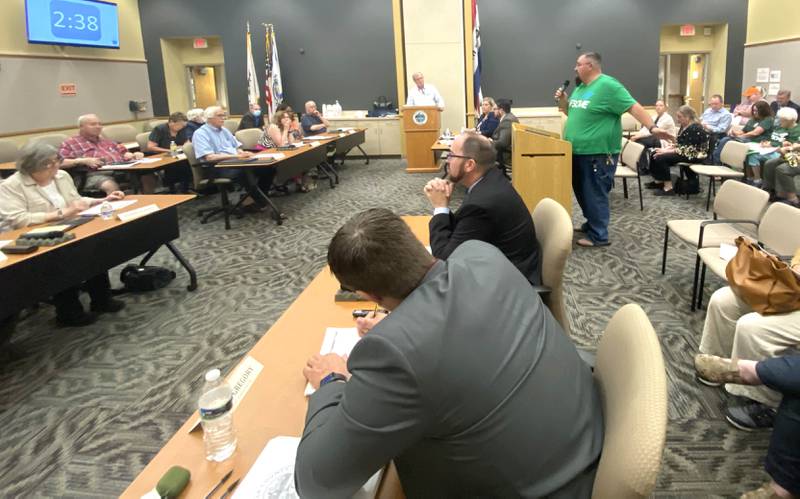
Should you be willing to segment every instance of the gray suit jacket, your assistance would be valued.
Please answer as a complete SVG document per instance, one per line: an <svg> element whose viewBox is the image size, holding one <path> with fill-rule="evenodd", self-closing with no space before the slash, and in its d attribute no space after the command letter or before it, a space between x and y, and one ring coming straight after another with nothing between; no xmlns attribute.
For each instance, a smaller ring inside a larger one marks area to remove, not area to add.
<svg viewBox="0 0 800 499"><path fill-rule="evenodd" d="M475 240L462 243L446 261L437 261L420 285L389 315L358 343L347 360L351 380L326 384L310 398L305 430L297 454L295 473L297 491L303 497L345 498L351 496L372 474L394 458L407 497L543 497L574 498L589 497L602 444L603 428L601 405L589 368L579 359L577 351L523 275L494 246Z"/></svg>
<svg viewBox="0 0 800 499"><path fill-rule="evenodd" d="M513 113L508 113L499 123L492 136L493 141L497 154L498 161L501 161L506 164L511 164L512 140L512 123L520 121Z"/></svg>

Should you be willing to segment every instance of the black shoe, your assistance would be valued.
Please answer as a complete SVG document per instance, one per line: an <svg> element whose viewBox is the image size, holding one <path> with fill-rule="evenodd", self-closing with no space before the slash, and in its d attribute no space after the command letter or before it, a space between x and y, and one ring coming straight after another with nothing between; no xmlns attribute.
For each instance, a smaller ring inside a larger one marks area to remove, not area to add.
<svg viewBox="0 0 800 499"><path fill-rule="evenodd" d="M125 301L119 300L113 298L109 298L109 299L101 303L92 302L91 307L91 312L104 313L115 313L121 311L125 306Z"/></svg>
<svg viewBox="0 0 800 499"><path fill-rule="evenodd" d="M650 189L663 189L664 184L665 183L661 182L651 181L653 182L648 182L644 184L644 187Z"/></svg>
<svg viewBox="0 0 800 499"><path fill-rule="evenodd" d="M56 322L59 327L80 327L87 326L96 322L98 315L93 312L88 312L82 311L77 314L71 314L67 316L57 316Z"/></svg>
<svg viewBox="0 0 800 499"><path fill-rule="evenodd" d="M742 406L728 406L724 412L726 420L732 425L740 430L749 431L772 428L776 413L775 409L755 401L750 401Z"/></svg>
<svg viewBox="0 0 800 499"><path fill-rule="evenodd" d="M656 196L674 196L675 194L674 189L666 190L659 189L654 192L655 197Z"/></svg>

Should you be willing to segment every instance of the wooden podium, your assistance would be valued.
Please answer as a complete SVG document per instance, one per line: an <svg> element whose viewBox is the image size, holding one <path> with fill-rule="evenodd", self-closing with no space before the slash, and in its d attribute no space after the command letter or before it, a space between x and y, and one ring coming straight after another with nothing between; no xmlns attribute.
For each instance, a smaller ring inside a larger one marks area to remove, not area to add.
<svg viewBox="0 0 800 499"><path fill-rule="evenodd" d="M513 168L512 183L531 212L540 200L546 197L552 198L559 203L571 214L572 202L572 152L571 143L562 140L558 134L513 122L512 131L512 162Z"/></svg>
<svg viewBox="0 0 800 499"><path fill-rule="evenodd" d="M441 111L435 106L402 106L403 130L405 139L407 168L407 173L430 173L439 171L430 147L438 140L440 133L440 119Z"/></svg>

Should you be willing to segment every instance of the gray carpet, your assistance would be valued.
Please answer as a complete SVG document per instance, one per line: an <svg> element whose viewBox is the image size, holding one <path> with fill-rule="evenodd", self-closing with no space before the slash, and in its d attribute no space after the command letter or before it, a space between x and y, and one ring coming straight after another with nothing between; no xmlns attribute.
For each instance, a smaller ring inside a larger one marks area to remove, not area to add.
<svg viewBox="0 0 800 499"><path fill-rule="evenodd" d="M327 242L338 227L351 215L368 207L385 206L401 214L428 214L429 206L421 191L429 176L405 174L401 160L372 161L369 166L353 159L341 171L342 185L332 190L322 183L316 191L276 199L290 219L279 228L264 214L233 220L233 229L225 232L220 219L202 226L195 215L198 208L218 202L216 198L196 201L180 209L182 238L176 243L199 272L199 290L186 293L187 277L166 251L159 252L153 263L177 269L179 278L166 288L152 293L125 296L126 309L83 329L55 329L53 307L43 305L20 323L13 344L27 351L26 357L0 368L0 495L7 497L111 497L119 494L194 410L202 372L210 366L231 367L248 351L324 265ZM672 244L666 277L659 273L664 222L670 218L704 218L704 199L656 198L646 191L645 212L640 212L634 186L629 200L623 199L621 187L612 193L611 247L599 249L575 249L566 269L567 300L573 334L580 345L594 347L605 324L619 307L630 302L641 303L660 337L669 377L669 427L662 471L655 497L733 497L762 483L767 477L761 469L770 433L746 433L733 429L722 418L720 408L727 398L720 390L703 387L694 382L691 360L697 349L705 313L688 313L694 257L688 247ZM118 269L112 270L112 282L118 285ZM721 284L711 277L708 290ZM574 218L578 223L580 211L576 206Z"/></svg>

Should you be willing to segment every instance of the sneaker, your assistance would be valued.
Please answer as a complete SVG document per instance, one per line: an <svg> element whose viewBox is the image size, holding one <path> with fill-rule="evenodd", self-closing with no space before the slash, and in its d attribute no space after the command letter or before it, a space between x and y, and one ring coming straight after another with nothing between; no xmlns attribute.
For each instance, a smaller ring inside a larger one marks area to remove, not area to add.
<svg viewBox="0 0 800 499"><path fill-rule="evenodd" d="M653 182L648 182L644 184L644 187L648 189L663 189L664 184L665 183L661 182L651 181Z"/></svg>
<svg viewBox="0 0 800 499"><path fill-rule="evenodd" d="M86 312L82 310L77 314L72 314L68 316L57 316L56 322L59 327L80 327L87 326L97 321L97 314L93 312Z"/></svg>
<svg viewBox="0 0 800 499"><path fill-rule="evenodd" d="M776 494L771 482L766 483L759 488L741 495L739 499L778 499L781 497Z"/></svg>
<svg viewBox="0 0 800 499"><path fill-rule="evenodd" d="M674 189L665 190L659 189L654 192L655 197L656 196L673 196L676 194L675 193Z"/></svg>
<svg viewBox="0 0 800 499"><path fill-rule="evenodd" d="M98 303L92 302L91 307L91 312L104 313L113 313L118 312L125 307L125 302L123 301L112 298L109 298L106 302Z"/></svg>
<svg viewBox="0 0 800 499"><path fill-rule="evenodd" d="M734 360L706 354L697 354L694 359L694 363L697 374L698 381L709 386L719 386L725 383L732 383L741 384L742 380L739 374L737 363Z"/></svg>
<svg viewBox="0 0 800 499"><path fill-rule="evenodd" d="M728 406L724 412L726 420L732 425L737 428L744 431L751 431L772 428L776 413L775 409L755 401L751 401L741 406Z"/></svg>
<svg viewBox="0 0 800 499"><path fill-rule="evenodd" d="M695 375L695 380L700 383L702 384L710 387L714 387L714 388L723 386L723 383L714 382L704 378L698 374L696 372Z"/></svg>

